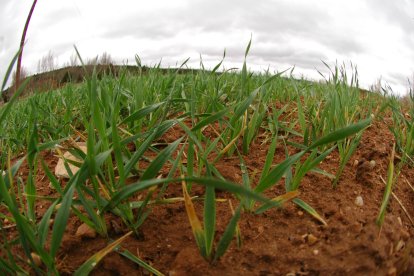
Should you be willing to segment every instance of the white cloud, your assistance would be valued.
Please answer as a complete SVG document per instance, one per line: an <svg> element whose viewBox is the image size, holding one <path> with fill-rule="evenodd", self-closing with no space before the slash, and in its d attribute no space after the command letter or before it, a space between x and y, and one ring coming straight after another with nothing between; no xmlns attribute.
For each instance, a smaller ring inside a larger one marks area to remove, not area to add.
<svg viewBox="0 0 414 276"><path fill-rule="evenodd" d="M23 64L34 73L38 61L51 50L63 64L69 57L75 43L86 58L107 52L120 62L127 60L133 63L135 54L139 54L145 64L156 64L161 58L166 66L172 66L191 56L191 65L198 66L200 53L206 65L212 66L220 60L224 49L227 49L226 67L240 66L243 61L245 47L252 34L253 42L248 61L252 68L265 68L269 66L274 70L283 70L295 65L296 72L314 78L318 77L317 69L326 72L321 59L331 64L351 61L358 66L361 85L367 87L381 77L400 93L405 91L407 77L412 75L414 55L414 2L407 0L400 1L372 0L327 1L287 0L238 1L202 0L150 1L119 0L115 2L107 0L75 0L61 1L46 0L38 2L28 33ZM18 48L20 37L31 1L2 0L0 4L0 76L4 74L10 59Z"/></svg>

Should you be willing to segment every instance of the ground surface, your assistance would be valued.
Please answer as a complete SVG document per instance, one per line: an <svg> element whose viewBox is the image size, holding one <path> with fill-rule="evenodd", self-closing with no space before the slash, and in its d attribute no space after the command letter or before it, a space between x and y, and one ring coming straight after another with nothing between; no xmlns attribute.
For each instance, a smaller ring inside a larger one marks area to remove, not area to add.
<svg viewBox="0 0 414 276"><path fill-rule="evenodd" d="M352 157L343 174L337 189L333 189L329 178L312 172L305 177L300 187L301 197L318 211L329 225L324 226L290 202L281 209L272 209L261 215L243 213L240 222L243 245L239 250L234 241L225 255L216 263L210 264L200 257L192 233L183 202L155 206L150 215L140 229L141 237L131 236L121 245L166 275L412 275L414 271L414 226L404 211L403 206L410 216L414 216L414 191L411 187L414 183L414 168L404 168L394 189L395 197L391 198L384 225L381 230L375 223L382 200L385 185L381 178L385 178L393 141L385 122L374 123L364 134L356 154ZM80 238L74 234L82 222L75 216L71 216L57 260L60 271L65 275L69 275L91 256L109 243L103 238ZM104 258L94 271L92 275L149 275L146 271L113 251ZM257 171L255 178L257 182L264 163L268 147L260 136L253 145L248 156L244 156L250 175ZM215 165L226 179L240 183L241 178L239 158L224 158ZM217 237L221 236L231 216L228 201L217 202ZM116 239L127 232L120 219L108 214L107 221L111 238ZM39 170L37 188L40 195L53 196L56 192L49 187L49 182L43 172ZM338 166L338 153L334 152L319 167L333 174ZM182 197L181 185L177 183L169 186L165 197ZM41 153L53 171L58 160L52 151ZM183 134L173 129L163 137L164 141L171 142ZM37 201L37 213L40 218L50 204L46 201ZM271 198L283 193L283 181L267 194ZM280 163L284 158L283 147L278 147L273 163ZM218 192L217 197L231 200L234 206L238 201L225 192ZM200 187L195 187L191 194L202 196L204 190ZM363 198L363 206L357 206L354 201L359 195ZM196 201L195 206L202 215L202 203ZM15 229L10 226L9 231L10 237L17 235ZM27 168L19 172L24 181ZM371 160L375 161L375 167L365 166ZM15 248L15 253L21 253L21 248Z"/></svg>

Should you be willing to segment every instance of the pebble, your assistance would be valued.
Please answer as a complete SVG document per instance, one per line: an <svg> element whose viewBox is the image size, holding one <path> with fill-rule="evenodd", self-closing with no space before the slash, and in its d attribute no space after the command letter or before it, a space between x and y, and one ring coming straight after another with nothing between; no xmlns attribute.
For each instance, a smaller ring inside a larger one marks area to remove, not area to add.
<svg viewBox="0 0 414 276"><path fill-rule="evenodd" d="M405 244L405 242L401 240L397 243L396 250L398 252L402 249L404 248Z"/></svg>
<svg viewBox="0 0 414 276"><path fill-rule="evenodd" d="M48 186L49 188L54 190L55 188L51 182L49 182Z"/></svg>
<svg viewBox="0 0 414 276"><path fill-rule="evenodd" d="M39 255L33 252L32 251L31 256L35 265L39 267L42 265L42 261Z"/></svg>
<svg viewBox="0 0 414 276"><path fill-rule="evenodd" d="M369 167L372 169L375 167L376 163L376 161L375 160L371 160L369 163Z"/></svg>
<svg viewBox="0 0 414 276"><path fill-rule="evenodd" d="M407 231L403 230L401 232L401 237L403 240L407 240L410 239L410 235Z"/></svg>
<svg viewBox="0 0 414 276"><path fill-rule="evenodd" d="M55 173L56 177L61 178L68 179L70 178L66 168L64 160L61 158L59 158L58 162L55 168ZM68 160L72 160L73 161L82 163L84 161L79 159L73 155L69 152L65 152L63 155L64 158ZM77 172L80 168L72 164L68 163L68 165L72 173L72 174L76 174ZM87 148L85 143L78 143L78 147L85 153L87 152Z"/></svg>
<svg viewBox="0 0 414 276"><path fill-rule="evenodd" d="M354 201L355 205L356 205L360 207L362 207L364 204L363 198L361 196L357 196L355 199L355 203Z"/></svg>
<svg viewBox="0 0 414 276"><path fill-rule="evenodd" d="M95 238L97 234L95 230L88 226L88 225L84 223L82 224L81 224L77 230L75 235L82 238Z"/></svg>
<svg viewBox="0 0 414 276"><path fill-rule="evenodd" d="M298 216L303 216L304 213L302 211L298 211L297 215L298 213Z"/></svg>
<svg viewBox="0 0 414 276"><path fill-rule="evenodd" d="M121 224L120 224L116 221L115 220L111 220L110 223L110 225L116 234L120 234L124 232L123 231Z"/></svg>
<svg viewBox="0 0 414 276"><path fill-rule="evenodd" d="M308 243L310 245L314 245L318 240L318 238L312 234L306 234L302 235L302 237L303 241Z"/></svg>
<svg viewBox="0 0 414 276"><path fill-rule="evenodd" d="M315 249L314 251L313 249L313 253L315 256L319 254L319 250Z"/></svg>
<svg viewBox="0 0 414 276"><path fill-rule="evenodd" d="M397 269L395 267L391 267L388 271L387 275L388 275L392 276L397 275Z"/></svg>
<svg viewBox="0 0 414 276"><path fill-rule="evenodd" d="M355 159L357 160L354 160L353 167L357 167L359 163L359 160Z"/></svg>
<svg viewBox="0 0 414 276"><path fill-rule="evenodd" d="M308 243L311 245L315 244L318 240L319 239L312 234L309 234L307 238Z"/></svg>

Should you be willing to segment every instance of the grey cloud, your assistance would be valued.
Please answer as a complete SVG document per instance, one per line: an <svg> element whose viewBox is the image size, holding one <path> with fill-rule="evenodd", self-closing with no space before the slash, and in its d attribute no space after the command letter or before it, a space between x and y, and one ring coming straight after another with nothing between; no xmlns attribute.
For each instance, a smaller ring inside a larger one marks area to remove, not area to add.
<svg viewBox="0 0 414 276"><path fill-rule="evenodd" d="M406 31L413 33L414 31L413 26L414 28L414 2L407 0L393 1L383 0L368 0L367 2L369 7L375 12L378 18L386 18L391 24L398 25Z"/></svg>
<svg viewBox="0 0 414 276"><path fill-rule="evenodd" d="M414 2L410 0L391 1L385 0L368 0L368 5L375 13L378 18L387 20L389 24L396 26L398 28L403 30L406 35L404 38L411 46L414 46Z"/></svg>
<svg viewBox="0 0 414 276"><path fill-rule="evenodd" d="M220 61L225 47L227 51L226 61L238 63L243 62L244 50L252 33L253 43L248 59L252 64L293 65L303 69L313 69L318 66L323 67L321 60L333 63L335 59L370 60L372 52L377 50L364 35L371 31L372 24L365 26L359 20L359 25L340 21L347 20L349 10L332 9L328 1L313 1L263 0L254 2L249 0L231 1L213 0L209 1L195 0L182 2L178 5L161 6L154 10L142 9L132 4L126 9L103 9L110 14L101 14L93 19L88 18L88 12L102 12L91 9L86 11L77 11L75 6L66 4L50 4L41 11L47 10L42 17L36 17L29 31L29 38L36 42L29 45L25 54L33 60L47 53L50 48L57 55L73 50L74 38L64 36L66 28L70 28L70 21L78 22L77 28L85 27L85 35L74 39L84 42L83 47L90 52L97 49L97 40L101 43L110 42L114 50L113 56L131 55L131 53L116 52L116 43L122 43L122 49L134 51L143 56L143 61L155 62L163 58L169 62L182 60L189 56L198 58L199 53L208 61ZM371 23L378 19L378 26L383 26L384 21L402 31L405 36L401 48L408 49L414 47L414 2L407 0L396 1L380 0L359 1L355 9L355 16L366 16ZM2 53L0 44L0 61L4 63L5 56L18 47L19 33L31 2L0 1L0 36L4 37ZM402 76L389 76L396 82L406 81ZM391 59L393 54L376 52L382 57ZM397 71L397 68L373 68L379 70ZM338 5L343 7L349 5L344 1L338 1ZM408 59L414 56L407 51ZM16 16L17 10L23 11ZM110 5L102 3L106 8ZM60 35L54 34L60 30ZM132 44L125 47L125 43Z"/></svg>

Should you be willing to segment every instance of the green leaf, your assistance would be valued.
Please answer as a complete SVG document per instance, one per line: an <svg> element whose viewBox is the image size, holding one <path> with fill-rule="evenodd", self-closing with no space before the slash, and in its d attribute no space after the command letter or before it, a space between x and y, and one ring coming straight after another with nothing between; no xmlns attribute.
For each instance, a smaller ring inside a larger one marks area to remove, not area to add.
<svg viewBox="0 0 414 276"><path fill-rule="evenodd" d="M120 254L125 257L134 262L140 266L145 269L149 272L157 276L163 276L164 274L154 268L142 260L131 253L131 252L126 249L121 252L119 251L121 250L117 250L119 253Z"/></svg>
<svg viewBox="0 0 414 276"><path fill-rule="evenodd" d="M304 155L305 151L302 151L285 159L282 163L278 164L275 168L271 170L267 176L260 182L259 183L254 190L257 192L262 192L276 184L290 168L294 163L295 163Z"/></svg>
<svg viewBox="0 0 414 276"><path fill-rule="evenodd" d="M376 220L377 225L382 226L383 223L385 218L386 210L392 192L392 188L395 181L394 174L394 164L395 148L395 144L394 144L390 159L388 168L387 172L387 176L386 189L385 187L382 203L381 205L379 214Z"/></svg>
<svg viewBox="0 0 414 276"><path fill-rule="evenodd" d="M274 156L276 149L278 140L277 137L277 133L272 137L272 141L267 153L265 163L263 167L259 183L263 182L262 181L268 174L273 161Z"/></svg>
<svg viewBox="0 0 414 276"><path fill-rule="evenodd" d="M45 246L45 242L46 242L49 230L51 216L53 213L54 212L57 201L56 201L51 205L50 205L48 209L44 214L41 221L40 222L38 227L39 239L40 246L43 247Z"/></svg>
<svg viewBox="0 0 414 276"><path fill-rule="evenodd" d="M148 168L146 169L141 178L141 180L147 180L156 177L158 173L166 162L170 159L171 156L175 151L180 143L182 139L183 138L180 138L172 143L159 153L156 158L152 161Z"/></svg>
<svg viewBox="0 0 414 276"><path fill-rule="evenodd" d="M73 275L76 276L81 276L88 275L104 257L122 243L127 237L133 233L132 231L126 234L117 240L113 242L106 247L96 253L91 257L76 270Z"/></svg>
<svg viewBox="0 0 414 276"><path fill-rule="evenodd" d="M330 143L339 141L347 137L357 133L370 125L372 120L373 119L369 118L366 119L359 122L340 129L333 132L319 139L312 144L308 149L311 150L317 147L328 144Z"/></svg>
<svg viewBox="0 0 414 276"><path fill-rule="evenodd" d="M189 181L205 186L211 186L221 190L225 190L239 195L246 196L259 201L264 202L269 202L270 200L266 199L261 195L253 191L247 189L243 187L238 184L214 178L192 177L185 177L184 179L180 178L153 179L146 180L133 183L119 190L114 194L109 202L105 206L102 212L103 212L116 207L121 201L127 199L135 193L150 188L150 187L165 183L181 182L182 180Z"/></svg>
<svg viewBox="0 0 414 276"><path fill-rule="evenodd" d="M61 205L55 217L54 226L53 226L51 242L50 249L50 254L53 259L56 255L65 231L70 212L71 208L72 200L75 189L75 185L71 185L64 196L62 200Z"/></svg>
<svg viewBox="0 0 414 276"><path fill-rule="evenodd" d="M241 205L239 205L239 207L235 210L235 214L233 215L222 236L217 246L215 254L214 260L218 260L225 253L233 238L235 234L238 221L239 221L241 213Z"/></svg>
<svg viewBox="0 0 414 276"><path fill-rule="evenodd" d="M20 95L24 90L28 83L30 79L31 78L26 78L23 82L19 87L7 104L4 105L0 110L0 123L3 122L6 117L10 111L12 107L17 100Z"/></svg>
<svg viewBox="0 0 414 276"><path fill-rule="evenodd" d="M297 190L293 191L291 191L279 196L272 199L271 202L273 204L266 203L256 209L255 213L258 214L260 214L264 212L273 207L278 207L276 208L282 207L284 203L295 198L299 195L299 191Z"/></svg>
<svg viewBox="0 0 414 276"><path fill-rule="evenodd" d="M216 202L215 193L215 188L213 187L206 187L205 197L204 204L204 232L206 247L206 254L207 256L211 256L213 248L214 239L215 233L216 215L216 211L215 200Z"/></svg>
<svg viewBox="0 0 414 276"><path fill-rule="evenodd" d="M293 201L296 204L312 216L323 224L326 225L327 225L326 221L318 214L316 210L312 208L312 207L302 200L298 198L293 199Z"/></svg>
<svg viewBox="0 0 414 276"><path fill-rule="evenodd" d="M195 126L190 130L194 132L204 127L223 117L229 110L230 109L226 108L222 110L202 120L195 125Z"/></svg>
<svg viewBox="0 0 414 276"><path fill-rule="evenodd" d="M163 102L156 103L145 107L135 112L123 120L119 125L135 121L139 120L143 118L149 114L153 112L166 103L166 102L163 101Z"/></svg>

